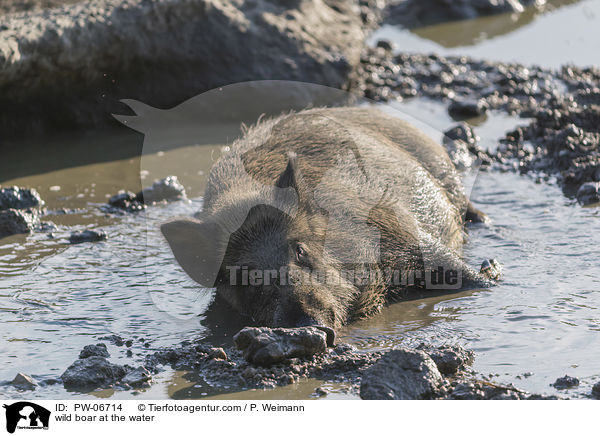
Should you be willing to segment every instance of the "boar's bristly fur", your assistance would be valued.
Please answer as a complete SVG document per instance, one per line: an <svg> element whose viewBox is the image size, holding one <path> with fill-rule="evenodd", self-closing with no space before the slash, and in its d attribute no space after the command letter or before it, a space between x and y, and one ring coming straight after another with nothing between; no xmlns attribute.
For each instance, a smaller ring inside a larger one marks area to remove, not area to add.
<svg viewBox="0 0 600 436"><path fill-rule="evenodd" d="M323 325L336 328L354 319L371 315L412 287L428 288L428 281L418 281L432 271L442 270L455 272L460 280L458 286L484 286L490 283L466 265L461 258L466 213L478 215L466 197L459 177L444 148L406 122L374 109L360 108L319 108L285 115L261 122L249 129L213 167L208 178L203 209L198 220L179 218L163 225L162 230L180 264L190 276L205 287L212 287L239 312L250 316L259 324L269 326ZM418 279L408 282L397 281L393 271ZM453 281L447 289L457 289Z"/></svg>

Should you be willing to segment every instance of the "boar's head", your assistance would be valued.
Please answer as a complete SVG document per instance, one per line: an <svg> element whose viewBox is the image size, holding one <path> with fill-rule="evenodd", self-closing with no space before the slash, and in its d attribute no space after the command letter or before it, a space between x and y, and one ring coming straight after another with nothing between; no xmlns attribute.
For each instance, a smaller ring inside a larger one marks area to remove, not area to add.
<svg viewBox="0 0 600 436"><path fill-rule="evenodd" d="M242 225L234 231L227 231L222 219L210 217L200 220L181 218L162 224L161 229L179 263L192 279L206 287L216 287L218 292L238 311L253 318L257 324L274 327L292 327L315 325L337 328L348 320L352 306L359 292L356 287L343 279L340 265L324 248L328 217L312 200L312 195L303 183L295 154L290 153L287 166L276 182L276 188L293 188L297 194L297 212L291 215L269 204L258 204L250 208Z"/></svg>

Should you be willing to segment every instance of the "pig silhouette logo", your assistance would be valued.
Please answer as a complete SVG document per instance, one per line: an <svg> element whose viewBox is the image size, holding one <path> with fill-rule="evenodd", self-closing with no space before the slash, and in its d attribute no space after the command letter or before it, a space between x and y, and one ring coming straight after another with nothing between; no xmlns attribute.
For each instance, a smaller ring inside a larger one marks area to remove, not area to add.
<svg viewBox="0 0 600 436"><path fill-rule="evenodd" d="M10 405L4 405L6 416L6 428L9 433L14 433L16 429L48 429L51 412L43 407L31 402L21 401L23 402L17 402Z"/></svg>

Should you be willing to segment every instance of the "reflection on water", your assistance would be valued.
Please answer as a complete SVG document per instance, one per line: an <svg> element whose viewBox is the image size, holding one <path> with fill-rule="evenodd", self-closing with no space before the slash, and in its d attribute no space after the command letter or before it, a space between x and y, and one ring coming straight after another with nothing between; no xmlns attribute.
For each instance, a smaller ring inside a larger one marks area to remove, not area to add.
<svg viewBox="0 0 600 436"><path fill-rule="evenodd" d="M574 3L570 0L562 1L550 2L552 6L544 13L538 14L535 9L528 9L521 14L503 14L465 21L450 22L407 30L396 26L386 25L376 31L371 37L372 44L381 39L387 39L395 42L399 50L406 52L422 52L446 55L470 56L476 58L519 63L556 68L567 63L583 66L600 65L600 0L585 0Z"/></svg>

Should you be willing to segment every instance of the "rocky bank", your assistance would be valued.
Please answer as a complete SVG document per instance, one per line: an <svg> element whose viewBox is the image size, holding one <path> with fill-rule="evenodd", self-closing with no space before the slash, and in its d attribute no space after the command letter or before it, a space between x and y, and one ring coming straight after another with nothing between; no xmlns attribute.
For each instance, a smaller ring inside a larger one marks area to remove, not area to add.
<svg viewBox="0 0 600 436"><path fill-rule="evenodd" d="M185 372L187 379L201 381L212 393L232 392L251 389L268 389L295 383L302 379L311 378L345 384L348 392L359 396L363 399L557 399L528 393L513 386L496 384L470 370L474 354L456 345L435 347L423 344L415 348L400 347L384 352L362 352L347 343L328 344L328 332L312 327L289 329L277 329L246 327L239 332L235 339L236 346L225 348L215 347L202 341L186 341L174 347L160 348L145 355L140 362L122 365L110 363L106 346L102 343L85 346L78 359L59 377L67 390L87 392L98 389L134 390L148 388L154 376L168 367ZM116 345L130 347L132 342L114 335L103 339ZM321 396L327 394L319 391L314 396Z"/></svg>
<svg viewBox="0 0 600 436"><path fill-rule="evenodd" d="M473 59L463 56L444 56L420 54L394 53L388 44L382 43L378 47L368 48L362 54L356 88L367 97L379 101L400 100L423 96L447 104L449 115L457 121L487 116L488 111L500 111L523 118L523 125L505 135L496 150L480 150L473 139L476 135L459 130L446 132L454 139L463 139L473 157L477 158L483 166L529 174L546 179L554 177L567 196L575 198L583 205L597 203L600 199L600 68L566 66L558 70Z"/></svg>

